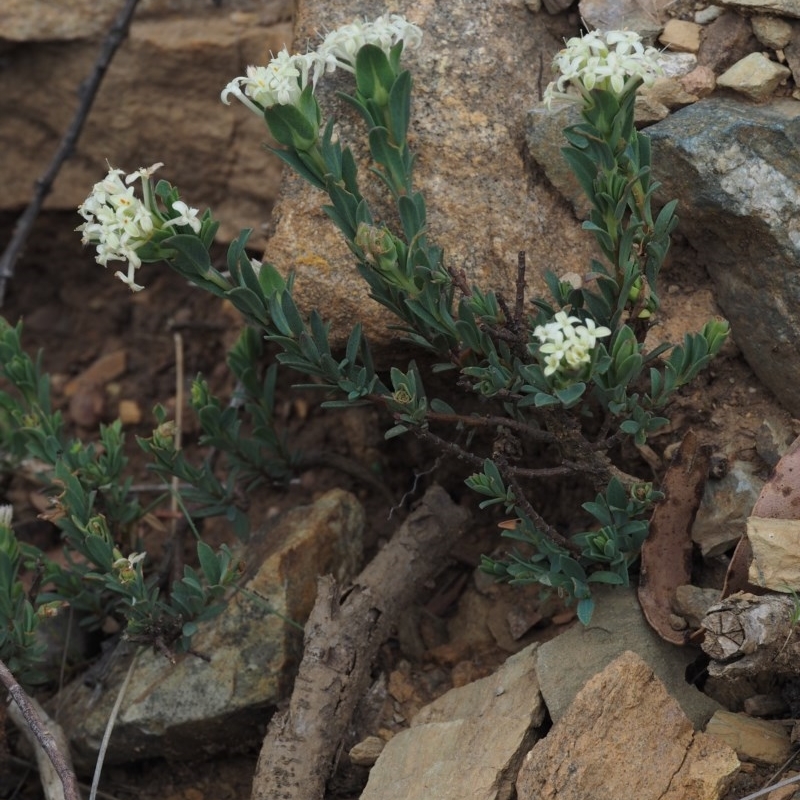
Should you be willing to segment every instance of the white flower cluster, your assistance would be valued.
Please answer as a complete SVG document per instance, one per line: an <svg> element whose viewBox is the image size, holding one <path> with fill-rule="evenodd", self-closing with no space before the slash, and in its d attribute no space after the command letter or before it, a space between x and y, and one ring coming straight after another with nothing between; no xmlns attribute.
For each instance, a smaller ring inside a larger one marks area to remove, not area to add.
<svg viewBox="0 0 800 800"><path fill-rule="evenodd" d="M144 288L134 282L135 272L142 265L137 250L151 239L155 230L178 226L188 226L197 234L201 228L197 209L190 208L182 201L175 202L171 207L178 215L164 222L156 210L149 178L163 164L157 163L148 168L142 168L122 179L123 171L119 169L111 169L103 180L95 184L90 195L77 210L86 221L75 230L82 231L82 244L95 244L97 250L96 261L104 266L110 261L127 261L128 267L127 274L120 271L114 273L135 292ZM144 201L136 197L132 184L136 179L141 179L144 191Z"/></svg>
<svg viewBox="0 0 800 800"><path fill-rule="evenodd" d="M406 50L420 47L422 40L422 32L419 27L407 21L403 16L396 14L385 14L370 22L356 21L328 33L316 52L318 57L323 61L327 72L333 72L338 66L353 73L357 53L365 45L370 44L378 46L388 55L393 46L402 41Z"/></svg>
<svg viewBox="0 0 800 800"><path fill-rule="evenodd" d="M267 66L247 66L246 76L234 78L221 93L221 101L229 106L229 95L233 95L252 111L261 116L265 108L278 104L287 105L294 105L308 84L310 75L314 86L324 70L324 62L313 52L302 55L296 54L290 55L284 47L270 62Z"/></svg>
<svg viewBox="0 0 800 800"><path fill-rule="evenodd" d="M544 376L549 376L558 371L576 371L591 361L592 354L598 339L608 336L612 333L607 327L597 326L594 320L588 319L584 322L573 316L568 316L565 311L558 311L552 322L535 327L534 335L540 342L539 352L545 356Z"/></svg>
<svg viewBox="0 0 800 800"><path fill-rule="evenodd" d="M584 94L595 88L612 91L618 95L622 94L629 80L633 78L641 78L645 85L651 85L656 76L663 73L659 60L659 51L652 47L644 47L638 33L630 31L614 31L604 32L596 30L579 37L567 39L566 47L559 52L553 62L554 71L559 73L557 80L548 86L544 94L544 101L549 107L553 99L576 100L576 95L566 93L570 84Z"/></svg>
<svg viewBox="0 0 800 800"><path fill-rule="evenodd" d="M402 40L405 48L417 48L422 42L422 30L398 14L385 14L372 22L356 21L328 33L316 51L300 54L290 54L285 47L265 66L247 66L246 75L232 80L221 93L222 102L230 105L229 96L234 96L260 117L265 109L275 104L294 105L310 81L314 88L322 74L334 72L338 66L353 73L356 53L366 44L378 45L388 55L391 48Z"/></svg>

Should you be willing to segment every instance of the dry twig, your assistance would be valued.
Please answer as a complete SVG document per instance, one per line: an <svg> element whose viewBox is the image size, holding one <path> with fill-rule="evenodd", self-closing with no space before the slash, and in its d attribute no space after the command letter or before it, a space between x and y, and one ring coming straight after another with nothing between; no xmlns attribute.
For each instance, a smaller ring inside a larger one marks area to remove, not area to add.
<svg viewBox="0 0 800 800"><path fill-rule="evenodd" d="M401 613L413 600L424 583L435 574L448 550L467 524L468 512L454 504L443 489L433 486L388 543L345 591L330 576L319 579L317 600L306 627L304 654L288 710L272 717L262 748L250 797L255 800L321 800L339 748L354 709L369 684L371 662Z"/></svg>
<svg viewBox="0 0 800 800"><path fill-rule="evenodd" d="M32 738L41 777L49 799L80 800L77 781L70 759L65 737L59 726L47 717L35 701L27 695L3 661L0 661L0 682L6 687L23 719L18 721L22 724L21 729L26 738ZM54 792L53 769L64 793ZM9 709L12 717L18 725L13 704ZM57 731L55 736L48 728L50 727Z"/></svg>
<svg viewBox="0 0 800 800"><path fill-rule="evenodd" d="M91 74L79 89L80 102L71 122L44 174L36 180L34 195L26 209L17 221L10 241L0 259L0 308L3 303L7 284L13 276L16 261L28 237L46 196L50 193L54 181L63 164L71 155L87 118L102 80L118 47L126 37L134 13L139 0L127 0L126 4L113 23L103 43Z"/></svg>

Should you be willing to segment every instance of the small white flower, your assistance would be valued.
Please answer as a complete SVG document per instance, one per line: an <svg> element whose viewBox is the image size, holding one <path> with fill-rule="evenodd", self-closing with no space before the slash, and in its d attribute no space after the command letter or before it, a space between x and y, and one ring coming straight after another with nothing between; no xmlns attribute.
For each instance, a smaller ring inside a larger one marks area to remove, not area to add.
<svg viewBox="0 0 800 800"><path fill-rule="evenodd" d="M177 201L172 204L172 209L178 212L179 216L168 220L163 227L185 226L189 226L195 233L199 233L201 229L201 222L198 218L199 209L191 208L183 201Z"/></svg>
<svg viewBox="0 0 800 800"><path fill-rule="evenodd" d="M544 325L536 326L533 333L540 343L538 351L544 358L545 367L544 371L545 377L560 372L576 372L591 362L592 356L597 340L611 334L610 328L596 325L594 320L588 319L584 322L562 310L555 314L552 321Z"/></svg>
<svg viewBox="0 0 800 800"><path fill-rule="evenodd" d="M613 92L618 95L623 94L631 79L642 79L645 85L650 85L663 70L659 62L659 51L652 47L645 47L637 33L630 31L614 31L604 32L596 30L579 37L570 38L554 59L553 68L558 74L557 79L548 86L544 94L544 102L549 107L554 99L581 101L583 95L596 88ZM578 95L568 92L569 86L578 90Z"/></svg>

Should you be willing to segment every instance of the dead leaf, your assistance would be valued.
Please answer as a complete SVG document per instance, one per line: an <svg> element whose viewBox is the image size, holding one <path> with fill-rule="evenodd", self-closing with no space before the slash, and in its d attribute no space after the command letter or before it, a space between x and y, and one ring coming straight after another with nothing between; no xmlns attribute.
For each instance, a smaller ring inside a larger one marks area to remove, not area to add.
<svg viewBox="0 0 800 800"><path fill-rule="evenodd" d="M674 644L685 645L690 631L676 631L671 624L672 606L677 587L691 582L691 529L702 498L710 462L710 448L699 445L695 434L690 430L685 436L664 478L662 489L665 496L656 506L651 520L650 533L642 548L640 582L638 596L645 618L662 639Z"/></svg>

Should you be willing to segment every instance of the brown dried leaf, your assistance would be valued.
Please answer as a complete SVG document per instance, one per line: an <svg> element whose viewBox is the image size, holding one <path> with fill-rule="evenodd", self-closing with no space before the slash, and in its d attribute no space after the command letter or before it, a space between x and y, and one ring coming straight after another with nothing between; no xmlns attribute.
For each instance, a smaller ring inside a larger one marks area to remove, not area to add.
<svg viewBox="0 0 800 800"><path fill-rule="evenodd" d="M689 631L676 631L671 624L672 607L677 587L690 582L692 545L691 529L702 498L710 461L710 449L699 444L694 433L690 430L685 436L664 478L662 489L665 496L657 505L652 516L649 535L642 548L640 582L638 596L645 618L662 639L677 645L687 644Z"/></svg>

